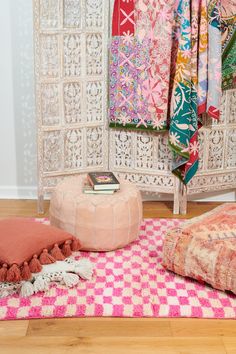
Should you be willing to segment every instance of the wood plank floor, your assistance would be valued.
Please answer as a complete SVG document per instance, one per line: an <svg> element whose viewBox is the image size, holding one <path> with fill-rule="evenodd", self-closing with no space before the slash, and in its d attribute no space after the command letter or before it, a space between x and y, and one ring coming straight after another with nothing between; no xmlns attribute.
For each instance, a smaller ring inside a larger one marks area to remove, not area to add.
<svg viewBox="0 0 236 354"><path fill-rule="evenodd" d="M51 354L81 353L86 354L134 354L152 354L156 353L171 354L227 354L236 354L236 321L230 320L171 319L148 319L92 318L74 319L57 319L9 321L0 321L0 354L40 354L44 353ZM36 201L0 200L0 218L11 216L26 216L37 217L43 216L36 213ZM144 217L177 217L172 215L172 202L144 202ZM189 203L187 218L194 217L214 208L220 203ZM48 216L49 203L45 202L45 216Z"/></svg>

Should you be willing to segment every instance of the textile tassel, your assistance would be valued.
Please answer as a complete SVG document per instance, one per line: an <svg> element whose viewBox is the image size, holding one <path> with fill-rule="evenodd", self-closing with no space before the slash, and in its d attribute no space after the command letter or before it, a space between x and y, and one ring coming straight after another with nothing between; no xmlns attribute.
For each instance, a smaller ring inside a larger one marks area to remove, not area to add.
<svg viewBox="0 0 236 354"><path fill-rule="evenodd" d="M44 265L51 264L56 262L55 258L49 254L47 249L44 249L40 256L39 255L39 260L42 265Z"/></svg>
<svg viewBox="0 0 236 354"><path fill-rule="evenodd" d="M71 249L70 244L71 241L68 240L67 242L66 240L62 248L62 252L65 257L69 257L72 253Z"/></svg>
<svg viewBox="0 0 236 354"><path fill-rule="evenodd" d="M81 245L78 239L74 238L72 241L71 248L72 251L79 251L81 249Z"/></svg>
<svg viewBox="0 0 236 354"><path fill-rule="evenodd" d="M9 282L17 282L22 280L21 275L21 273L18 265L17 264L13 264L7 271L6 281Z"/></svg>
<svg viewBox="0 0 236 354"><path fill-rule="evenodd" d="M42 270L42 266L38 259L36 253L31 260L29 264L29 268L31 273L37 273L41 271Z"/></svg>
<svg viewBox="0 0 236 354"><path fill-rule="evenodd" d="M55 258L58 261L63 261L65 259L64 255L63 255L61 250L58 245L59 244L55 244L53 248L50 252L51 256Z"/></svg>
<svg viewBox="0 0 236 354"><path fill-rule="evenodd" d="M37 276L33 284L34 286L34 292L36 293L40 291L47 291L49 289L50 279L49 277L45 276Z"/></svg>
<svg viewBox="0 0 236 354"><path fill-rule="evenodd" d="M21 274L22 280L29 280L31 278L31 274L30 269L28 263L29 262L24 262L23 266L22 267Z"/></svg>
<svg viewBox="0 0 236 354"><path fill-rule="evenodd" d="M6 281L7 271L7 264L3 264L1 269L0 270L0 281L2 282Z"/></svg>
<svg viewBox="0 0 236 354"><path fill-rule="evenodd" d="M86 259L82 259L77 262L76 263L75 269L75 273L79 275L82 279L91 280L92 278L94 267L94 266L89 260L85 258Z"/></svg>
<svg viewBox="0 0 236 354"><path fill-rule="evenodd" d="M21 288L20 291L20 296L23 297L28 297L34 294L34 285L29 281L27 281L23 283Z"/></svg>
<svg viewBox="0 0 236 354"><path fill-rule="evenodd" d="M68 287L70 288L77 285L78 284L80 280L78 275L77 274L69 273L65 272L63 275L63 278L62 283L63 283Z"/></svg>

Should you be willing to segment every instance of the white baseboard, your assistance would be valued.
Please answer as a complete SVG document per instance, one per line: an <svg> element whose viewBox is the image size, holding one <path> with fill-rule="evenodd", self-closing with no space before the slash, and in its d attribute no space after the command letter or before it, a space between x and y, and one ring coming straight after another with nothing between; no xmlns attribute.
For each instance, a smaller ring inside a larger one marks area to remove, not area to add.
<svg viewBox="0 0 236 354"><path fill-rule="evenodd" d="M211 193L205 194L198 195L197 198L192 196L188 199L190 200L200 201L202 202L206 201L219 202L236 202L236 191L231 191L229 192L225 192Z"/></svg>
<svg viewBox="0 0 236 354"><path fill-rule="evenodd" d="M22 186L0 186L0 199L37 199L37 187L35 186L24 187ZM236 191L231 191L227 192L223 192L211 193L194 196L190 196L187 200L201 201L206 202L210 201L223 202L236 202ZM155 201L173 201L173 196L168 194L148 195L143 194L143 200L148 201L148 200ZM48 199L47 197L44 199Z"/></svg>
<svg viewBox="0 0 236 354"><path fill-rule="evenodd" d="M236 191L229 191L227 192L223 191L225 192L205 193L196 195L192 195L188 197L189 202L190 201L209 202L209 201L216 202L236 202ZM155 195L143 194L143 197L142 195L144 201L173 201L173 195L169 194L159 194Z"/></svg>
<svg viewBox="0 0 236 354"><path fill-rule="evenodd" d="M35 186L24 187L22 186L0 186L0 199L37 199L37 187Z"/></svg>

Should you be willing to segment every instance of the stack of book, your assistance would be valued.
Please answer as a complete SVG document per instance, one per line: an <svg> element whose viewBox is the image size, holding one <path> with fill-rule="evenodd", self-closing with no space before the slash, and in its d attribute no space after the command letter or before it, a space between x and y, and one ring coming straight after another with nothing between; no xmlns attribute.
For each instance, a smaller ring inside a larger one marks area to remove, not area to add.
<svg viewBox="0 0 236 354"><path fill-rule="evenodd" d="M119 182L112 172L92 172L87 174L87 178L84 183L83 190L84 193L89 194L112 194L116 192L116 191L120 189L120 184Z"/></svg>

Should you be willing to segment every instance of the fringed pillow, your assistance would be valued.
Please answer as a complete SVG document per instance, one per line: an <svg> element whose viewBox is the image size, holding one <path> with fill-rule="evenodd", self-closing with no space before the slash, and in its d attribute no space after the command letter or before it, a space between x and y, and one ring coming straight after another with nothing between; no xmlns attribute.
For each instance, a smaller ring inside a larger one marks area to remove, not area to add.
<svg viewBox="0 0 236 354"><path fill-rule="evenodd" d="M76 251L80 249L80 243L74 236L64 231L29 219L19 218L12 218L0 220L0 281L15 282L23 280L27 280L31 278L31 273L39 273L42 269L42 265L50 264L55 262L58 260L63 260L72 254L72 251Z"/></svg>

